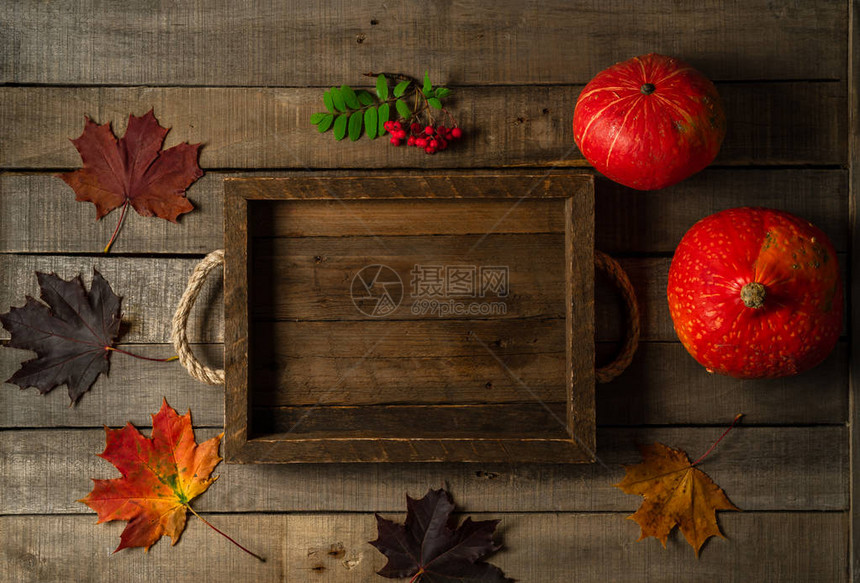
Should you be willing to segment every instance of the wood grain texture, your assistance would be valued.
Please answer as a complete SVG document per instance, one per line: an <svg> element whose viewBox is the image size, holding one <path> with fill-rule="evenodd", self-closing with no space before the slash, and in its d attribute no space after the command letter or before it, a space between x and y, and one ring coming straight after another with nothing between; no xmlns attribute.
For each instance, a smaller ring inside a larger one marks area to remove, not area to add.
<svg viewBox="0 0 860 583"><path fill-rule="evenodd" d="M848 413L848 344L841 342L826 363L802 375L773 381L745 381L705 373L679 343L643 343L629 370L610 383L596 388L597 421L599 425L704 424L731 418L739 411L745 412L744 424L844 424ZM223 388L198 384L179 365L153 363L117 356L112 360L110 377L101 377L92 392L71 409L63 388L41 397L34 389L23 391L10 384L0 385L0 428L77 427L120 427L128 421L143 427L151 422L150 415L164 397L179 411L192 410L195 427L224 427ZM422 385L417 398L405 391L419 386L419 380L409 376L410 362L402 360L376 366L381 383L328 395L327 401L362 405L381 400L388 402L481 402L488 387L474 384L474 377L483 377L479 367L473 375L457 376L440 366L439 374L459 388L457 392ZM7 379L31 353L10 349L0 350L0 378ZM336 375L340 369L331 359L313 359L308 363L290 369L296 372L291 378L294 383L305 366L315 368L315 376ZM192 345L193 352L211 366L222 366L223 345ZM498 401L522 399L521 387L494 379L493 390ZM162 357L172 352L170 345L122 345L128 349L147 356ZM299 403L310 404L320 401L320 394L300 392L298 386L292 397ZM613 343L598 344L599 362L608 362L617 346ZM532 391L541 396L541 383L532 383ZM257 401L259 405L271 404L263 393ZM497 370L497 363L485 359L484 364ZM381 393L383 385L394 390Z"/></svg>
<svg viewBox="0 0 860 583"><path fill-rule="evenodd" d="M26 427L121 426L128 422L145 425L151 424L151 414L156 412L158 403L164 398L180 413L192 409L194 425L223 426L223 388L205 385L191 378L178 362L165 363L149 362L117 353L112 355L110 374L99 377L87 399L81 401L75 406L70 406L65 385L43 396L34 388L23 390L12 384L0 383L0 427ZM7 380L17 369L21 362L34 356L30 351L4 348L0 352L0 380ZM151 358L166 358L176 353L171 345L119 344L120 348ZM191 347L201 360L211 366L222 366L223 346L219 344L198 344Z"/></svg>
<svg viewBox="0 0 860 583"><path fill-rule="evenodd" d="M81 583L111 580L140 581L167 580L178 583L233 582L239 572L243 578L263 583L288 581L346 583L364 583L379 578L373 573L385 565L385 557L366 543L376 537L375 520L369 514L297 514L211 515L206 518L244 544L265 556L267 563L253 561L191 516L180 544L173 548L163 540L144 556L139 548L111 554L119 539L121 524L96 525L90 516L7 516L0 518L0 528L8 534L0 552L0 576L10 583L22 583L35 580L51 583L65 583L71 571ZM789 513L721 512L718 519L729 540L713 539L707 543L697 561L678 533L670 537L666 550L654 539L638 542L639 527L621 514L470 514L475 520L502 519L500 530L504 548L489 560L520 581L560 583L572 580L588 582L651 582L678 581L708 583L715 580L737 583L753 580L807 583L813 581L835 583L846 580L846 516L841 513ZM68 553L68 540L75 540L76 553ZM386 516L402 522L402 513ZM814 546L807 544L810 536L818 543Z"/></svg>
<svg viewBox="0 0 860 583"><path fill-rule="evenodd" d="M249 438L249 410L251 406L249 387L250 371L256 368L256 360L250 363L250 309L249 298L250 268L248 226L248 201L234 192L236 184L227 184L224 201L225 205L224 230L225 235L224 276L223 282L225 299L224 305L227 315L224 326L225 350L225 386L232 389L225 392L224 443L224 454L226 459L233 458L241 452Z"/></svg>
<svg viewBox="0 0 860 583"><path fill-rule="evenodd" d="M694 459L706 451L730 420L723 419L720 426L701 428L608 428L597 430L597 454L609 468L596 464L355 464L263 465L221 464L215 472L220 478L194 506L203 512L307 511L398 511L402 506L404 493L421 494L429 487L446 484L456 500L463 500L470 511L502 512L507 511L633 511L642 501L612 486L625 475L621 464L634 464L642 460L636 445L658 441L685 450ZM765 510L774 511L800 510L839 511L848 509L848 448L846 427L738 427L726 438L700 467L724 489L731 500L745 511ZM118 472L107 462L94 455L104 450L103 429L57 429L4 432L0 445L0 485L5 495L0 500L0 514L54 514L91 512L85 505L75 502L91 489L91 478L112 478ZM196 430L198 441L216 434L218 429Z"/></svg>
<svg viewBox="0 0 860 583"><path fill-rule="evenodd" d="M631 5L625 2L502 0L490 7L478 0L428 7L414 0L390 6L367 0L345 4L332 0L305 7L268 0L254 0L239 11L228 1L175 4L160 0L135 7L118 0L92 5L67 3L46 5L32 0L8 4L4 9L5 39L0 48L0 81L22 83L188 85L321 85L359 84L367 69L403 63L416 69L401 71L420 76L427 67L439 83L583 83L606 66L642 53L661 52L684 58L715 79L766 79L845 78L847 25L844 2L774 4L759 0L728 3L712 0L694 5L659 1Z"/></svg>
<svg viewBox="0 0 860 583"><path fill-rule="evenodd" d="M38 287L34 271L55 272L67 279L81 272L88 283L93 265L105 276L117 294L123 296L123 314L128 326L120 340L131 343L167 343L170 336L170 320L178 300L186 286L188 277L199 259L193 258L76 257L72 256L4 255L0 257L0 272L6 274L5 286L0 287L0 311L7 311L9 307L23 305L25 295L38 296ZM628 274L637 293L642 317L642 339L646 341L676 341L676 337L665 298L666 283L671 259L659 257L620 258L620 263ZM223 342L223 293L221 284L213 276L206 284L190 317L188 330L190 342ZM601 341L615 341L623 337L623 320L618 303L612 300L613 288L598 277L596 281L595 308L596 340ZM846 257L840 254L839 259L845 277ZM8 339L8 332L0 328L0 339ZM289 325L276 323L275 327Z"/></svg>
<svg viewBox="0 0 860 583"><path fill-rule="evenodd" d="M296 237L252 240L251 245L253 291L250 297L252 317L256 319L349 321L371 321L365 312L373 309L374 304L359 302L362 283L357 277L371 278L379 266L384 266L389 277L395 272L401 284L401 304L384 318L385 322L397 320L484 319L565 318L566 282L572 281L565 273L566 235L529 233L501 234L490 232L482 235L365 236L353 237ZM447 313L420 309L423 302L434 301L445 304L448 299L487 305L487 312ZM507 293L501 294L490 287L485 295L480 293L483 272L485 268L506 269ZM459 295L445 292L449 278L445 273L454 267L472 281ZM427 293L422 286L434 280L422 270L442 268L439 294ZM589 267L579 266L593 282L594 266L591 258ZM591 232L593 227L583 217L577 227ZM593 245L582 251L593 259ZM503 209L509 208L509 203L496 203ZM489 311L495 305L500 311Z"/></svg>
<svg viewBox="0 0 860 583"><path fill-rule="evenodd" d="M849 206L848 221L851 234L851 255L854 266L860 256L860 114L860 30L860 0L849 0L849 44L848 103L850 131L848 144L849 158ZM849 573L852 581L860 581L860 513L857 508L860 503L860 476L856 467L860 460L860 404L858 400L858 390L860 383L860 320L857 316L857 307L860 303L860 282L855 268L848 290L850 304L853 308L850 332L852 340L850 352L850 404L849 419L851 447L851 465L852 469L850 481L852 515L850 521Z"/></svg>
<svg viewBox="0 0 860 583"><path fill-rule="evenodd" d="M581 86L497 87L490 92L479 88L460 88L453 112L467 136L448 152L430 157L411 149L391 147L384 139L356 144L335 141L330 135L319 135L309 123L310 114L323 108L319 89L239 88L130 88L0 87L0 127L4 127L6 139L0 142L0 169L76 168L81 159L68 139L80 136L86 114L100 123L112 122L116 135L123 135L129 113L142 114L153 107L161 125L172 128L165 144L205 142L199 158L204 170L224 169L383 168L411 167L436 168L522 166L587 166L574 144L570 119ZM847 143L846 86L844 82L719 84L718 88L727 108L728 134L716 163L720 165L845 164Z"/></svg>
<svg viewBox="0 0 860 583"><path fill-rule="evenodd" d="M675 186L643 195L598 176L596 183L595 244L598 249L611 253L635 250L644 253L671 253L684 232L702 217L723 209L751 205L782 209L808 219L828 234L838 251L848 250L848 225L844 218L847 208L848 173L844 170L751 169L742 171L712 167ZM19 220L5 222L0 232L0 252L70 253L99 251L109 238L115 226L116 214L96 222L92 206L75 202L73 190L49 173L28 173L0 173L0 216L17 216ZM321 175L317 172L265 171L235 173L209 172L191 187L188 194L196 209L174 224L167 221L129 216L122 233L112 248L112 254L132 253L203 254L223 246L223 178L261 175L272 176ZM301 223L308 225L323 218L310 205ZM326 176L361 175L369 171L329 171ZM352 223L355 233L362 227L350 222L351 212L339 226L345 229ZM506 222L509 229L525 228L517 221ZM287 218L279 214L268 218L270 224ZM320 231L295 231L305 235L318 234L326 225L319 225ZM383 230L389 222L380 220L372 226ZM361 215L365 225L377 215ZM415 177L421 173L404 170ZM555 222L553 214L545 220Z"/></svg>

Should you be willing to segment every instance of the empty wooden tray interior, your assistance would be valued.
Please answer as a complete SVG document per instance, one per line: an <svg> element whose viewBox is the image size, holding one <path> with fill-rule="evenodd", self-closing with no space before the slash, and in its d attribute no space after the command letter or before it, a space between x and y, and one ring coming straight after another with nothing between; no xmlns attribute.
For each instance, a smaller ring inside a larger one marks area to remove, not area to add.
<svg viewBox="0 0 860 583"><path fill-rule="evenodd" d="M517 461L578 462L594 460L593 187L591 176L560 173L382 175L370 176L231 179L226 181L225 358L227 375L226 456L229 462Z"/></svg>

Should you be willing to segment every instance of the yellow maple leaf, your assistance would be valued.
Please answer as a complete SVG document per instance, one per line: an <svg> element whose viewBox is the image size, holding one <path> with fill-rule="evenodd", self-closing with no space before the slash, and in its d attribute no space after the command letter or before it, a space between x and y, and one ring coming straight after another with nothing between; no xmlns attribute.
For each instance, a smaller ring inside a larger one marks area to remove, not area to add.
<svg viewBox="0 0 860 583"><path fill-rule="evenodd" d="M627 518L637 522L641 528L640 540L652 536L660 540L665 549L667 538L673 528L677 525L698 556L700 550L705 541L712 536L723 537L716 520L716 510L741 510L729 501L725 493L707 475L692 464L684 451L671 448L660 443L640 447L644 462L635 465L625 466L626 474L623 480L615 485L626 493L644 496L644 500L639 509Z"/></svg>

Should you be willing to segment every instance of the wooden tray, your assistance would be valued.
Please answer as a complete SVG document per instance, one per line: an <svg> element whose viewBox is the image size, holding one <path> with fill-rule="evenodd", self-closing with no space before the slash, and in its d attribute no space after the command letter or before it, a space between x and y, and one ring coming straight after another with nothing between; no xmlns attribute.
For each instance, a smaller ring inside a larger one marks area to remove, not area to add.
<svg viewBox="0 0 860 583"><path fill-rule="evenodd" d="M230 462L271 463L304 462L505 461L592 462L595 448L593 292L593 180L589 175L515 173L484 175L450 173L338 178L323 177L226 179L225 184L225 279L226 459Z"/></svg>

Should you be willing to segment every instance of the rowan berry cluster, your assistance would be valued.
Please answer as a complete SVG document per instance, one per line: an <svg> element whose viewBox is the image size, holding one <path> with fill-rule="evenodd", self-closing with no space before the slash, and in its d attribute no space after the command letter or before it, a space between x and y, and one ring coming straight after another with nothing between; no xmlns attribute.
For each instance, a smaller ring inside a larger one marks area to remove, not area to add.
<svg viewBox="0 0 860 583"><path fill-rule="evenodd" d="M385 129L390 135L390 143L395 146L407 145L423 149L430 156L438 151L445 150L452 142L461 138L464 132L458 127L448 128L443 125L436 126L432 125L424 125L414 122L410 124L407 132L400 121L389 121L384 124Z"/></svg>

